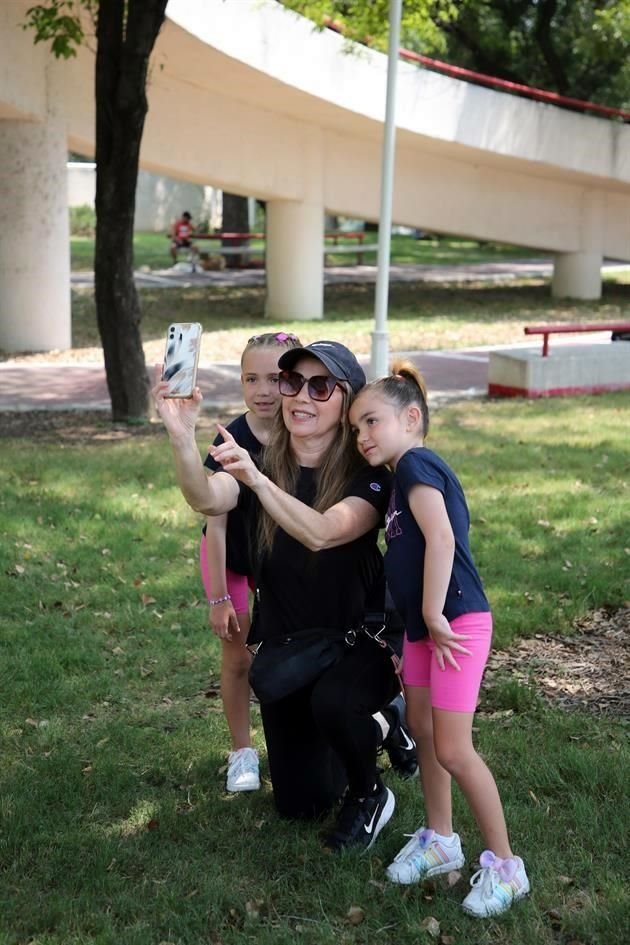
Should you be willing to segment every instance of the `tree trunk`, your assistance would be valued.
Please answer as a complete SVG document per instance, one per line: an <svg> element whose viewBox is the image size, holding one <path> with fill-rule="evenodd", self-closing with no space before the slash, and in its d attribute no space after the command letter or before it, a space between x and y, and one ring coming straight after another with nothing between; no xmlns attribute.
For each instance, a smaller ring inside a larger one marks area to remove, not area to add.
<svg viewBox="0 0 630 945"><path fill-rule="evenodd" d="M248 198L224 192L223 198L222 231L236 233L249 233ZM247 260L248 256L235 254L226 256L226 268L240 268ZM249 240L230 240L222 241L222 245L229 247L236 247L249 244Z"/></svg>
<svg viewBox="0 0 630 945"><path fill-rule="evenodd" d="M140 305L133 278L133 230L140 147L147 110L146 86L149 58L164 19L167 0L101 0L98 11L95 86L96 108L96 186L95 295L98 327L103 347L106 374L114 421L137 422L146 419L148 408L148 380L140 330Z"/></svg>

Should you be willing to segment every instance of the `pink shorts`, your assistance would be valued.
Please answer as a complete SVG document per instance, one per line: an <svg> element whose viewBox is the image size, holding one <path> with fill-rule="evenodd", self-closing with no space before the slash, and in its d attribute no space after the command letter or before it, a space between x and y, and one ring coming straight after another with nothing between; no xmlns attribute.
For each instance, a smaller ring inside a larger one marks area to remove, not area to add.
<svg viewBox="0 0 630 945"><path fill-rule="evenodd" d="M492 635L492 616L490 611L464 614L449 623L455 633L467 634L468 639L461 642L463 646L471 651L471 656L455 652L455 658L460 668L458 672L446 662L444 671L440 669L434 655L435 646L429 638L411 643L405 635L403 647L403 680L406 686L429 688L432 707L455 712L475 712L482 678L490 650Z"/></svg>
<svg viewBox="0 0 630 945"><path fill-rule="evenodd" d="M249 613L249 589L255 591L255 582L251 576L241 575L226 568L226 582L227 592L230 596L236 614ZM211 590L210 577L208 569L206 536L202 533L199 552L200 571L205 592L208 600L214 598Z"/></svg>

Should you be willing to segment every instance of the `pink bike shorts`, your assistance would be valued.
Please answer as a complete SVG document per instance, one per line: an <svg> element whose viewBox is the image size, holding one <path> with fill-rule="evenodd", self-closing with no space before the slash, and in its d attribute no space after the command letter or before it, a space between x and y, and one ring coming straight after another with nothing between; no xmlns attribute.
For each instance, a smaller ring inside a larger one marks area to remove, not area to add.
<svg viewBox="0 0 630 945"><path fill-rule="evenodd" d="M426 688L430 689L432 707L449 711L464 712L475 712L482 678L490 650L492 635L492 616L489 611L464 614L449 623L455 633L467 634L468 639L461 642L464 647L471 651L471 655L454 653L460 672L445 662L445 669L441 670L434 655L435 646L429 638L410 643L405 634L403 649L403 679L405 686Z"/></svg>
<svg viewBox="0 0 630 945"><path fill-rule="evenodd" d="M227 592L230 596L236 614L249 613L249 589L255 591L255 584L253 578L232 571L226 568L226 582ZM207 560L207 551L206 536L202 533L199 552L199 559L201 576L205 592L209 601L213 598Z"/></svg>

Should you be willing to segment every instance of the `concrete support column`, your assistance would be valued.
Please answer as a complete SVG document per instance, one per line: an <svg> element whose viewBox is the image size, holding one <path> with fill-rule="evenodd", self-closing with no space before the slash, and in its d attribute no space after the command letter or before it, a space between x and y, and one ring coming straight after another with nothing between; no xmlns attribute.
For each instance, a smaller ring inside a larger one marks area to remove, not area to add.
<svg viewBox="0 0 630 945"><path fill-rule="evenodd" d="M554 269L551 290L553 297L592 300L600 298L602 289L601 270L603 259L602 252L572 252L556 254L554 260Z"/></svg>
<svg viewBox="0 0 630 945"><path fill-rule="evenodd" d="M266 317L276 319L323 319L324 208L322 204L280 200L268 200L266 207L266 264L267 284Z"/></svg>
<svg viewBox="0 0 630 945"><path fill-rule="evenodd" d="M8 352L65 349L71 347L70 264L66 161L67 143L65 127L60 121L51 118L45 123L0 120L0 347Z"/></svg>

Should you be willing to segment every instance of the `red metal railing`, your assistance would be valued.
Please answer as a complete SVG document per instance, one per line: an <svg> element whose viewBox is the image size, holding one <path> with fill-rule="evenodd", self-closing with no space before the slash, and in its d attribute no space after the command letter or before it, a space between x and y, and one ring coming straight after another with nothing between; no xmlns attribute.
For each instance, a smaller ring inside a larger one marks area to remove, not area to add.
<svg viewBox="0 0 630 945"><path fill-rule="evenodd" d="M597 114L607 118L619 118L626 122L630 122L630 111L574 98L502 79L446 63L400 47L398 57L414 62L457 79L477 83L513 94L517 94L549 104ZM330 30L344 34L342 25L328 17L324 17L324 23Z"/></svg>

